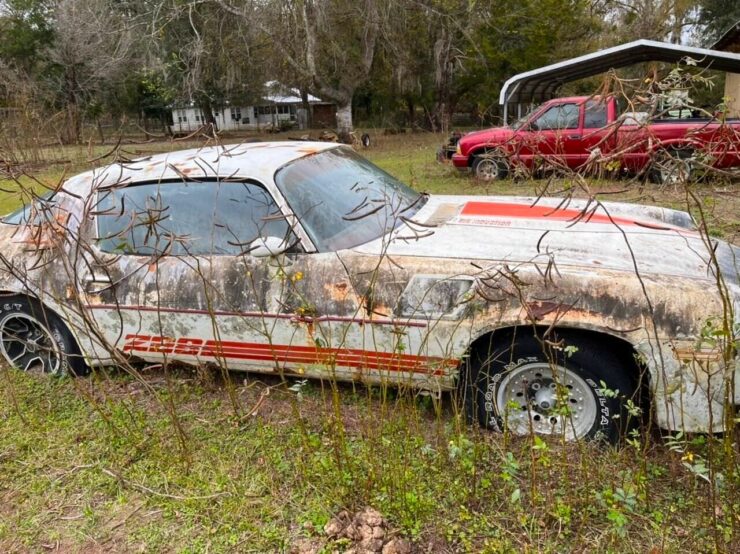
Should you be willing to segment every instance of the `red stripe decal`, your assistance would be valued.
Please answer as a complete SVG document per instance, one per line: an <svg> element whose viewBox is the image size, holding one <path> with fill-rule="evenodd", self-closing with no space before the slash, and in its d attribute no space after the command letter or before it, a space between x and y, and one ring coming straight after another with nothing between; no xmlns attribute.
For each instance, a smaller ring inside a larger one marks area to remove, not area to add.
<svg viewBox="0 0 740 554"><path fill-rule="evenodd" d="M295 364L308 364L331 365L356 368L419 373L429 373L433 375L442 375L445 369L457 368L458 360L446 358L361 350L356 349L320 348L310 346L286 345L207 340L195 338L174 338L157 336L129 334L125 338L125 342L122 348L123 352L136 352L170 354L179 354L200 357L279 362Z"/></svg>
<svg viewBox="0 0 740 554"><path fill-rule="evenodd" d="M555 221L560 221L625 225L638 225L656 227L648 223L643 224L627 218L612 216L594 211L593 207L583 210L559 208L537 205L506 203L499 203L476 201L466 202L460 215L471 216L481 216L507 218L536 219L547 219ZM672 228L676 228L671 226L665 226Z"/></svg>

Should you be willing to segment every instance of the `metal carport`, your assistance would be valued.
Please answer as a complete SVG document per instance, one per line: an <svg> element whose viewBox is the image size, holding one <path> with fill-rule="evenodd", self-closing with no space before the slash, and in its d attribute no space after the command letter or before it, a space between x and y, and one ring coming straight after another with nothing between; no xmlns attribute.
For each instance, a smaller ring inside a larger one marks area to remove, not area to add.
<svg viewBox="0 0 740 554"><path fill-rule="evenodd" d="M676 63L686 57L692 58L699 67L735 73L740 73L740 54L698 48L642 39L602 50L515 75L506 81L501 89L499 102L503 107L503 118L506 125L510 105L517 105L539 103L552 98L559 87L566 83L606 72L611 69L619 68L642 62L657 61Z"/></svg>

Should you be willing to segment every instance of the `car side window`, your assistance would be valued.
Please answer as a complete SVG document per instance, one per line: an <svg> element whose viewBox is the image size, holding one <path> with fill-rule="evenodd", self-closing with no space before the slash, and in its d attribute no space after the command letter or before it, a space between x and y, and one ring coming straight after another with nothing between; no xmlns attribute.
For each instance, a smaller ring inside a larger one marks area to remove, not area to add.
<svg viewBox="0 0 740 554"><path fill-rule="evenodd" d="M252 182L178 181L113 188L98 192L97 219L99 247L106 252L140 255L168 254L177 256L192 255L238 255L249 251L251 242L260 237L275 236L293 242L291 229L269 193L260 185Z"/></svg>
<svg viewBox="0 0 740 554"><path fill-rule="evenodd" d="M603 102L590 101L585 104L584 124L584 128L590 129L601 128L605 127L608 123L607 118L607 104Z"/></svg>
<svg viewBox="0 0 740 554"><path fill-rule="evenodd" d="M540 130L576 129L579 125L579 107L575 104L564 104L555 106L548 109L535 120L534 129Z"/></svg>

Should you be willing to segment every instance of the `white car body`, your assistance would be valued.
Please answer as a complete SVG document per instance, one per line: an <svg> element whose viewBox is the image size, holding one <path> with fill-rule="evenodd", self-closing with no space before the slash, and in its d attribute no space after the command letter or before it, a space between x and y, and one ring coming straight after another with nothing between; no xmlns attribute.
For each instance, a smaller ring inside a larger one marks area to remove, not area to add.
<svg viewBox="0 0 740 554"><path fill-rule="evenodd" d="M661 208L554 198L432 196L391 232L365 243L334 251L320 251L276 183L276 173L291 163L343 147L328 143L276 142L258 143L175 152L89 171L65 181L42 223L0 224L0 294L30 294L59 315L71 330L89 366L112 364L132 355L152 363L167 361L217 364L229 369L408 385L433 391L453 389L470 345L495 330L534 326L576 329L630 348L649 372L654 411L659 427L686 431L721 431L726 420L725 391L740 375L721 345L701 341L702 329L727 317L727 297L737 325L739 298L737 248L702 235L687 213ZM237 255L135 255L101 250L98 221L100 192L162 182L162 186L207 179L254 182L266 190L291 227L302 251L255 256L256 250ZM733 404L740 404L740 394L736 386Z"/></svg>

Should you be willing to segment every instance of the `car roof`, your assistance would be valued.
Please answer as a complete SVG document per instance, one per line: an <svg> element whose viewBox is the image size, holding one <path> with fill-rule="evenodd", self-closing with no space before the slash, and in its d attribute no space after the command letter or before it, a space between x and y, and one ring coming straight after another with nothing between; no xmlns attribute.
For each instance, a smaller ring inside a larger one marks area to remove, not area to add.
<svg viewBox="0 0 740 554"><path fill-rule="evenodd" d="M63 190L73 195L85 197L97 188L127 183L221 177L255 179L269 185L277 169L288 163L300 158L341 146L335 143L300 141L272 141L213 146L158 154L128 162L120 162L85 172L71 178L63 185Z"/></svg>

